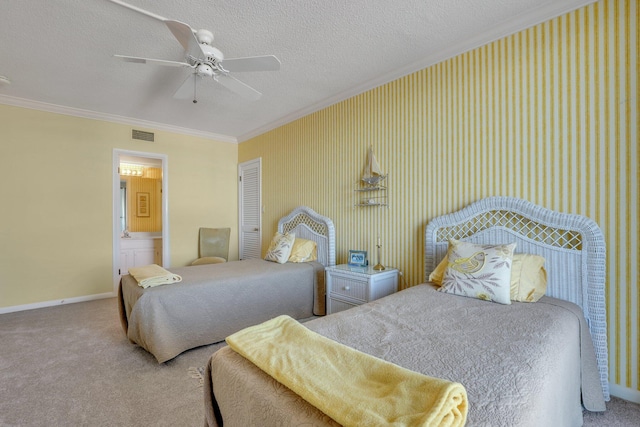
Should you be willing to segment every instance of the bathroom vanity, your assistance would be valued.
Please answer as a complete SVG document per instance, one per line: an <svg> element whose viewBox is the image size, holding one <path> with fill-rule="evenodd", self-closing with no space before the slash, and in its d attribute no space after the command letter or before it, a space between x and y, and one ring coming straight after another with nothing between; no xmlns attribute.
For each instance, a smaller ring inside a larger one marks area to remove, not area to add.
<svg viewBox="0 0 640 427"><path fill-rule="evenodd" d="M132 267L154 264L162 266L162 240L161 236L156 236L150 233L131 233L129 237L122 237L120 240L120 276L128 274L128 269Z"/></svg>

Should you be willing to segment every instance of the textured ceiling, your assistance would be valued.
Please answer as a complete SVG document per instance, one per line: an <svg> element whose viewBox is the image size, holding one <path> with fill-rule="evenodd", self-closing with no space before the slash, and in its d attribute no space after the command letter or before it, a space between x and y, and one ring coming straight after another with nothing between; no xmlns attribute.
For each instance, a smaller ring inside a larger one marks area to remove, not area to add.
<svg viewBox="0 0 640 427"><path fill-rule="evenodd" d="M54 111L182 132L233 142L242 141L324 107L503 36L587 4L594 0L283 0L128 0L130 4L166 18L185 22L195 29L209 29L215 36L214 45L228 58L273 54L281 60L281 71L232 74L264 94L258 101L248 101L211 80L198 85L198 103L172 98L173 94L191 71L187 69L129 63L113 58L115 54L181 61L184 51L164 23L106 0L3 0L0 16L0 75L8 78L12 84L0 84L0 103Z"/></svg>

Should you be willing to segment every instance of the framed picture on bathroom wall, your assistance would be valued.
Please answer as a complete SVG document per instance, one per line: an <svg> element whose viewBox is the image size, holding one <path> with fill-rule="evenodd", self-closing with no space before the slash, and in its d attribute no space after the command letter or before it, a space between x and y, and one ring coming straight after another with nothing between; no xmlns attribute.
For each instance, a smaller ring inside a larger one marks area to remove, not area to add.
<svg viewBox="0 0 640 427"><path fill-rule="evenodd" d="M136 213L137 217L150 217L150 193L146 192L137 192L136 195L137 196Z"/></svg>

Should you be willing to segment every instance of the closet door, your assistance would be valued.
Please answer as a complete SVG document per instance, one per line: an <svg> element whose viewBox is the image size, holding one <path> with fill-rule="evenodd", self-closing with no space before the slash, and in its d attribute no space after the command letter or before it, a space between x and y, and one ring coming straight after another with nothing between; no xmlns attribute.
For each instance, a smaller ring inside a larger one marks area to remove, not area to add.
<svg viewBox="0 0 640 427"><path fill-rule="evenodd" d="M239 259L261 258L261 252L261 158L239 164L239 222L240 226L239 239Z"/></svg>

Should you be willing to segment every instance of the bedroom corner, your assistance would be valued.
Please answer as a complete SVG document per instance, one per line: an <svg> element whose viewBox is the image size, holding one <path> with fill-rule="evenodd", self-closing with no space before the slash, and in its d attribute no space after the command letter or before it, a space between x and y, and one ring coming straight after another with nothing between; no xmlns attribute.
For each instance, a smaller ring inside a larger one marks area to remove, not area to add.
<svg viewBox="0 0 640 427"><path fill-rule="evenodd" d="M610 355L610 380L614 394L640 403L639 347L640 337L638 264L639 260L637 213L640 205L640 171L638 167L638 50L639 40L637 3L632 0L603 0L436 64L316 112L240 144L239 161L263 157L263 188L265 236L275 230L266 228L288 209L303 203L334 219L336 230L337 263L345 262L349 249L363 249L375 254L375 238L380 235L385 244L382 256L386 264L401 269L407 287L425 280L423 232L429 219L460 208L483 197L495 195L520 197L551 209L588 216L601 226L607 243L607 319ZM359 178L368 147L373 144L383 170L389 174L389 207L382 210L385 218L377 229L371 208L354 208L353 187Z"/></svg>

